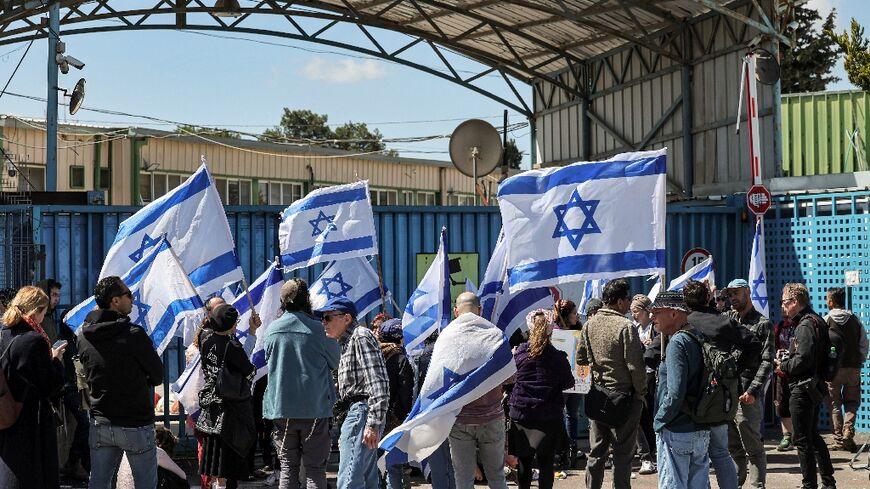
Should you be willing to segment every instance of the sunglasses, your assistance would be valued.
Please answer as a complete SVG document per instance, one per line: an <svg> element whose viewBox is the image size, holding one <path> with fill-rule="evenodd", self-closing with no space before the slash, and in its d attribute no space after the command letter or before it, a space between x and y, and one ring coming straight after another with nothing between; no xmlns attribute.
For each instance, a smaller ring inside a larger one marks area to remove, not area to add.
<svg viewBox="0 0 870 489"><path fill-rule="evenodd" d="M131 291L127 290L127 291L115 297L127 297L131 299L133 298L133 295Z"/></svg>
<svg viewBox="0 0 870 489"><path fill-rule="evenodd" d="M343 316L348 313L340 313L338 314L326 314L322 317L321 321L325 323L330 321L338 317Z"/></svg>

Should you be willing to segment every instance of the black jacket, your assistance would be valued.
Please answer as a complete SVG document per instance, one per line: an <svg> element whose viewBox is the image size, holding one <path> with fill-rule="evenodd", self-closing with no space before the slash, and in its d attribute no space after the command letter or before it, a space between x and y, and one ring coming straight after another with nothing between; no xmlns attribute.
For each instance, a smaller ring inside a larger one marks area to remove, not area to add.
<svg viewBox="0 0 870 489"><path fill-rule="evenodd" d="M139 427L154 424L154 387L163 383L163 366L151 340L144 329L129 322L129 318L111 310L97 309L88 314L80 332L77 344L80 358L84 368L90 390L90 401L94 419L123 427Z"/></svg>
<svg viewBox="0 0 870 489"><path fill-rule="evenodd" d="M752 333L761 346L760 354L747 358L745 367L741 372L741 386L743 391L757 397L761 394L761 390L773 370L774 349L773 326L771 321L753 308L745 317L741 317L736 311L730 311L727 315Z"/></svg>
<svg viewBox="0 0 870 489"><path fill-rule="evenodd" d="M820 352L820 339L817 335L817 331L827 335L827 328L816 328L816 324L825 324L823 320L808 306L791 319L796 325L789 359L781 363L780 370L786 374L790 385L794 384L817 375L819 365L821 358L820 356L828 352ZM829 343L827 339L823 339L825 344Z"/></svg>
<svg viewBox="0 0 870 489"><path fill-rule="evenodd" d="M722 314L713 309L693 310L688 317L689 324L709 338L715 347L722 351L732 353L737 360L738 367L742 372L753 362L757 361L762 349L762 344L749 329L745 328L728 316Z"/></svg>
<svg viewBox="0 0 870 489"><path fill-rule="evenodd" d="M400 346L382 343L381 348L384 358L390 386L390 396L387 415L387 423L384 433L403 422L412 409L415 377L411 364Z"/></svg>

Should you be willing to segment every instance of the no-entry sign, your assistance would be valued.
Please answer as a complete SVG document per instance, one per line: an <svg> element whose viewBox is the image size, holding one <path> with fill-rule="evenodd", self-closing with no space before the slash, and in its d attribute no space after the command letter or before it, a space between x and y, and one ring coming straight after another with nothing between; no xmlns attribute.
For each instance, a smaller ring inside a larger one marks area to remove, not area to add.
<svg viewBox="0 0 870 489"><path fill-rule="evenodd" d="M771 206L771 195L764 185L753 185L746 194L747 204L748 207L755 215L760 216L764 215Z"/></svg>

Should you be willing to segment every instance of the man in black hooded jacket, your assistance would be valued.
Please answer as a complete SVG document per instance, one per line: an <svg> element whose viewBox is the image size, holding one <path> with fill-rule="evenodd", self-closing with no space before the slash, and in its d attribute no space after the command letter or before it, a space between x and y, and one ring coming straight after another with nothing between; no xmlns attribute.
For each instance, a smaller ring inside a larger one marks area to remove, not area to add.
<svg viewBox="0 0 870 489"><path fill-rule="evenodd" d="M89 387L92 418L89 437L91 452L91 476L90 487L109 487L120 463L122 455L126 453L137 488L154 488L157 483L157 466L154 427L154 387L163 383L163 366L150 338L144 329L130 322L128 316L132 309L132 293L119 277L111 276L99 280L94 292L98 308L88 314L79 334L77 345Z"/></svg>

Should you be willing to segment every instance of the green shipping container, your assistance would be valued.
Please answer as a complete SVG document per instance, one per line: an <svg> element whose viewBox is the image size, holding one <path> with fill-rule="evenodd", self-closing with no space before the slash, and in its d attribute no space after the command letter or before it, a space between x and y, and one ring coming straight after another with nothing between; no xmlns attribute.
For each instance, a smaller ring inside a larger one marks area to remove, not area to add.
<svg viewBox="0 0 870 489"><path fill-rule="evenodd" d="M870 98L866 92L857 90L786 95L782 95L782 130L783 176L806 176L869 170L866 144L870 135L870 119L867 114L870 109Z"/></svg>

